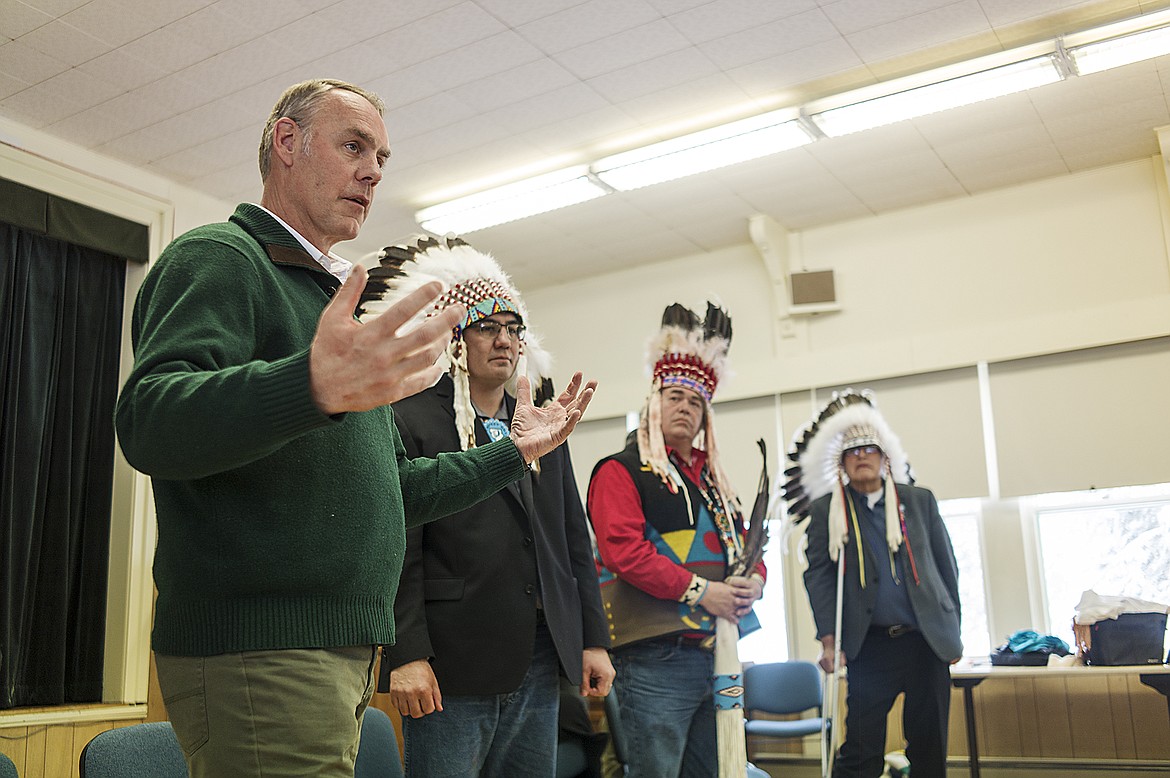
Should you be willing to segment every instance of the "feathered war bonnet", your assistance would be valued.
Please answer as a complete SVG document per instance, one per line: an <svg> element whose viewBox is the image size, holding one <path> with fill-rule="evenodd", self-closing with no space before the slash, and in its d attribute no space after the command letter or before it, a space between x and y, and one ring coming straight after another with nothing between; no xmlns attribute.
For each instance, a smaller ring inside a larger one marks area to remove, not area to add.
<svg viewBox="0 0 1170 778"><path fill-rule="evenodd" d="M723 309L708 302L705 318L701 320L696 313L678 303L671 304L664 310L659 331L647 345L647 364L652 377L650 392L641 416L637 437L640 460L659 476L672 492L677 492L678 485L673 477L662 433L661 391L671 386L680 386L698 393L704 400L704 425L700 432L701 446L706 451L709 471L718 489L730 506L736 503L735 495L719 461L714 429L714 416L711 402L718 383L726 372L726 362L732 334L731 319Z"/></svg>
<svg viewBox="0 0 1170 778"><path fill-rule="evenodd" d="M877 408L871 392L848 390L833 393L832 398L794 438L788 457L790 465L785 471L780 492L787 503L792 527L801 524L808 518L812 503L825 494L832 493L829 511L829 554L835 561L848 536L844 489L846 482L843 460L844 451L867 445L879 446L885 457L886 471L883 475L886 490L885 503L886 540L890 550L895 551L900 547L903 537L900 508L895 481L913 484L913 475L901 443Z"/></svg>
<svg viewBox="0 0 1170 778"><path fill-rule="evenodd" d="M541 347L529 324L528 312L519 293L507 275L490 255L478 251L456 236L439 239L423 235L412 244L386 247L375 255L380 264L372 269L358 309L363 320L376 317L421 286L436 280L441 282L444 290L431 307L419 312L412 321L416 324L453 304L464 304L468 315L455 329L444 355L455 385L454 405L457 429L463 450L475 447L475 410L471 403L466 351L462 334L466 327L495 313L508 312L515 314L527 329L525 340L521 342L517 366L506 388L514 397L517 376L527 373L532 391L538 392L549 371L551 358Z"/></svg>

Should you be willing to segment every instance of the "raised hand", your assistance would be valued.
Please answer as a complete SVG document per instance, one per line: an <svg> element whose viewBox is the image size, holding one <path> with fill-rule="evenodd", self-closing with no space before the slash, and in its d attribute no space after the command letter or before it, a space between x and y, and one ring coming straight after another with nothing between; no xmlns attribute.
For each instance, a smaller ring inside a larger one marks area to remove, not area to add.
<svg viewBox="0 0 1170 778"><path fill-rule="evenodd" d="M539 457L550 452L565 441L583 415L596 389L596 381L589 381L582 390L582 373L576 372L565 390L549 405L540 408L533 406L528 378L521 375L517 381L517 403L511 427L511 438L527 464Z"/></svg>
<svg viewBox="0 0 1170 778"><path fill-rule="evenodd" d="M438 297L442 290L439 282L427 284L404 298L375 319L364 324L354 319L353 313L366 283L367 273L364 267L357 264L322 314L310 350L310 389L315 404L326 414L367 410L394 402L433 385L443 370L436 362L451 337L451 331L467 314L462 305L451 305L407 333L399 334L398 329Z"/></svg>

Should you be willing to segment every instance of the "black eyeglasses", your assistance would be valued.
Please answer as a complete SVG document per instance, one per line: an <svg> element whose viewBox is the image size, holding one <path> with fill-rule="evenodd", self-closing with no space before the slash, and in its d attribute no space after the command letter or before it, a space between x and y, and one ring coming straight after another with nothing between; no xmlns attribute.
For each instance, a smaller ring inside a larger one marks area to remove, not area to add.
<svg viewBox="0 0 1170 778"><path fill-rule="evenodd" d="M866 445L848 449L843 452L847 456L858 457L869 454L880 453L881 449L875 445Z"/></svg>
<svg viewBox="0 0 1170 778"><path fill-rule="evenodd" d="M523 342L525 338L526 327L518 323L511 323L505 324L489 319L484 319L473 323L466 328L492 341L499 337L501 333L506 331L509 339Z"/></svg>

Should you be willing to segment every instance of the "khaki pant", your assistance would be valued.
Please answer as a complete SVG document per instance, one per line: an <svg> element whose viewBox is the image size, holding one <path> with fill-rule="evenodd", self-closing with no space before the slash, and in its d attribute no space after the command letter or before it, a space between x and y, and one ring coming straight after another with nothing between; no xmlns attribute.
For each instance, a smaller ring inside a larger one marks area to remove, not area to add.
<svg viewBox="0 0 1170 778"><path fill-rule="evenodd" d="M362 716L374 692L374 646L324 649L292 649L248 652L202 657L156 656L158 678L168 715L187 760L192 778L296 777L349 778L353 776Z"/></svg>

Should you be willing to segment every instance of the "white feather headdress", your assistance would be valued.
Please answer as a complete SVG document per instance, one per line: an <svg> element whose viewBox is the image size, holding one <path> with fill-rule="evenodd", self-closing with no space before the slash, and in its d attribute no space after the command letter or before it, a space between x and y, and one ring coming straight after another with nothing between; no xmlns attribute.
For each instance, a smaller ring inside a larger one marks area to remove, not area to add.
<svg viewBox="0 0 1170 778"><path fill-rule="evenodd" d="M387 247L366 260L377 258L379 265L371 269L358 311L363 320L374 318L417 289L437 279L442 285L443 292L431 307L419 312L404 328L412 326L456 303L466 306L468 315L455 330L443 357L456 385L455 409L456 423L464 451L475 446L474 431L475 411L471 404L462 334L465 327L495 313L508 312L515 314L526 328L525 340L521 344L517 367L506 388L515 396L516 377L527 374L538 405L542 398L542 386L550 387L551 356L540 346L539 338L533 331L523 299L507 275L490 255L477 250L456 236L440 239L421 235L410 244Z"/></svg>
<svg viewBox="0 0 1170 778"><path fill-rule="evenodd" d="M914 484L913 474L901 442L878 410L872 392L848 390L833 393L832 398L794 438L788 457L790 465L777 481L780 486L773 500L773 512L781 501L787 502L787 511L793 521L789 528L806 521L813 501L832 492L829 521L830 555L835 559L847 535L842 491L846 482L842 462L843 451L863 445L877 445L885 455L887 466L885 481L888 490L886 502L886 539L891 550L897 550L902 540L900 514L895 482Z"/></svg>

